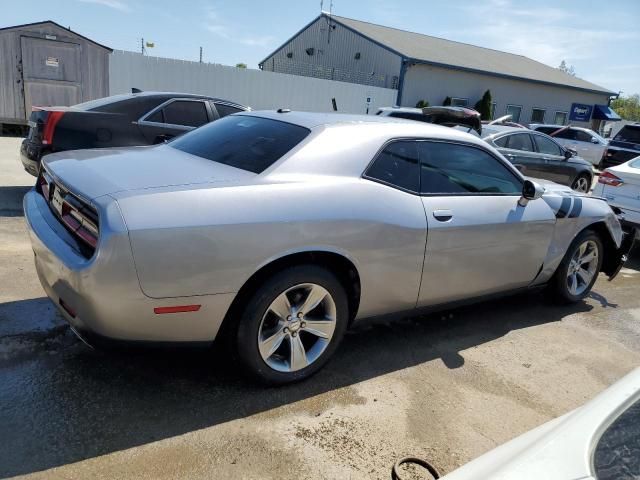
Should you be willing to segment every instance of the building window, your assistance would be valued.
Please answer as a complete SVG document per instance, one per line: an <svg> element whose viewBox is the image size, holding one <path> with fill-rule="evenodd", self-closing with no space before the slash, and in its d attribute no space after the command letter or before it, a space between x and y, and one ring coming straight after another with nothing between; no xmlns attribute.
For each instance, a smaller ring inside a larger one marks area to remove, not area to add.
<svg viewBox="0 0 640 480"><path fill-rule="evenodd" d="M462 98L452 97L451 102L451 106L458 107L466 107L468 104L468 99L464 98Z"/></svg>
<svg viewBox="0 0 640 480"><path fill-rule="evenodd" d="M522 106L508 104L506 108L506 114L512 116L512 121L517 123L518 122L519 122L522 109Z"/></svg>
<svg viewBox="0 0 640 480"><path fill-rule="evenodd" d="M492 102L491 105L490 118L491 120L495 119L495 111L496 113L497 104L496 102Z"/></svg>
<svg viewBox="0 0 640 480"><path fill-rule="evenodd" d="M533 108L532 110L531 119L531 123L544 123L544 120L546 111L545 109Z"/></svg>
<svg viewBox="0 0 640 480"><path fill-rule="evenodd" d="M568 113L569 112L557 111L556 110L554 120L554 124L559 125L565 125L567 121Z"/></svg>

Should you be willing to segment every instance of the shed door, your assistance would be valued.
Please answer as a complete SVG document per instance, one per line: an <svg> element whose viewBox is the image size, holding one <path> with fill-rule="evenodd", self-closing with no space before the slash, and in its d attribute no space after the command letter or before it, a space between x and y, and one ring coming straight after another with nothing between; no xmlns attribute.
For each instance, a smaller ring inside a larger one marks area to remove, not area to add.
<svg viewBox="0 0 640 480"><path fill-rule="evenodd" d="M80 102L81 96L80 45L75 43L23 36L21 36L21 45L25 98L25 108L28 117L32 105L51 106L69 106Z"/></svg>

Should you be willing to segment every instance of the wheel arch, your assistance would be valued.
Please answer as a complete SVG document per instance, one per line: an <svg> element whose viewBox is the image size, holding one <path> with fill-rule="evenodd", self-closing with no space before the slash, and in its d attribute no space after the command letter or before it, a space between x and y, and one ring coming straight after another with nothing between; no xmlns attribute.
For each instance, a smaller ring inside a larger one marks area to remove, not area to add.
<svg viewBox="0 0 640 480"><path fill-rule="evenodd" d="M311 264L326 268L335 275L345 289L347 294L349 311L349 325L355 319L360 303L360 292L361 286L359 273L354 261L341 252L325 249L312 249L302 251L288 252L277 257L269 259L259 266L256 270L244 283L233 300L224 318L217 337L225 337L235 323L233 319L240 315L243 307L252 293L266 279L280 271L296 265Z"/></svg>
<svg viewBox="0 0 640 480"><path fill-rule="evenodd" d="M605 274L610 275L617 269L620 261L620 251L611 232L604 221L599 221L586 226L584 230L593 230L600 238L603 245L604 254L601 270Z"/></svg>

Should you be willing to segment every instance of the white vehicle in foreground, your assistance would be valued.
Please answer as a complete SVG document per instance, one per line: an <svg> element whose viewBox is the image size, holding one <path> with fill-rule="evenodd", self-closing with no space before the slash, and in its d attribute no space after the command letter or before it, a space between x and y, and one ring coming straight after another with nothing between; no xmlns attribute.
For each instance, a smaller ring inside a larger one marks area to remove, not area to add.
<svg viewBox="0 0 640 480"><path fill-rule="evenodd" d="M446 480L469 480L473 479L494 480L616 480L640 478L640 369L637 369L583 406L522 435L476 459L442 478Z"/></svg>
<svg viewBox="0 0 640 480"><path fill-rule="evenodd" d="M622 212L624 216L624 223L634 226L640 226L640 156L639 156L625 163L605 169L599 177L598 182L591 195L605 198L611 206L619 208Z"/></svg>

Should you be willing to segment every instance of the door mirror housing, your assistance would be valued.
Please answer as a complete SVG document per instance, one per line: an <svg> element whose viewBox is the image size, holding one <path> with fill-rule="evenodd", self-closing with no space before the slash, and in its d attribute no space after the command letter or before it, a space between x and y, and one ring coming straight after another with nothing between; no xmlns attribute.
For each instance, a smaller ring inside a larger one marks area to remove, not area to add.
<svg viewBox="0 0 640 480"><path fill-rule="evenodd" d="M567 160L571 158L572 157L577 155L577 151L573 149L568 148L566 149L565 150L565 160Z"/></svg>
<svg viewBox="0 0 640 480"><path fill-rule="evenodd" d="M545 191L543 186L535 182L530 180L525 180L522 191L522 195L518 202L519 206L526 206L530 200L536 200L541 198Z"/></svg>
<svg viewBox="0 0 640 480"><path fill-rule="evenodd" d="M591 139L591 143L596 144L600 144L600 142L597 138L593 137Z"/></svg>

